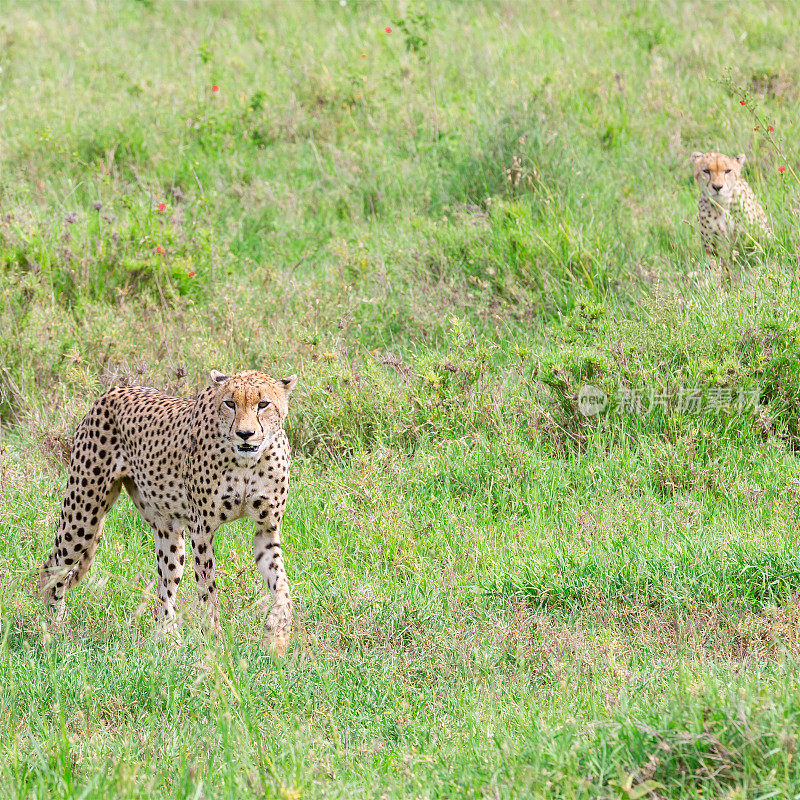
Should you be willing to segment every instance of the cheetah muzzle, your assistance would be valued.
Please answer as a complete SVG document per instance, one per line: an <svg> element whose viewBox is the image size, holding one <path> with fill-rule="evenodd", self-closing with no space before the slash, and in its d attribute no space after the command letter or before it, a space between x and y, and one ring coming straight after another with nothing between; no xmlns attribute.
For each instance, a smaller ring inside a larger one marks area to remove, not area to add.
<svg viewBox="0 0 800 800"><path fill-rule="evenodd" d="M176 629L175 601L185 562L184 530L189 531L199 598L217 632L219 628L218 596L214 576L214 537L220 524L242 518L254 519L257 529L252 543L256 563L271 593L274 602L266 623L265 644L282 654L291 634L293 610L281 548L280 531L288 493L290 450L283 426L296 376L278 381L256 370L226 375L212 370L210 384L193 400L173 397L146 387L115 388L101 395L76 430L69 468L69 478L53 549L41 572L41 587L48 606L57 621L66 617L64 594L86 575L100 542L104 518L124 487L142 516L154 530L159 578L157 619L165 634Z"/></svg>

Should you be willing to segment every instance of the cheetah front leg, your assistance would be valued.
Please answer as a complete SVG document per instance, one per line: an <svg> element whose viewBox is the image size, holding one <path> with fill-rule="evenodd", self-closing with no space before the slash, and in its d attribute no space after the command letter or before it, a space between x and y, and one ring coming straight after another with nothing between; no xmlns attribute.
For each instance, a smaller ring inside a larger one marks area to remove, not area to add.
<svg viewBox="0 0 800 800"><path fill-rule="evenodd" d="M263 644L280 656L285 652L291 633L293 617L293 605L289 591L288 578L285 570L280 539L280 521L274 518L271 522L259 522L259 529L254 538L253 549L258 568L271 593L273 600L273 607L266 621Z"/></svg>
<svg viewBox="0 0 800 800"><path fill-rule="evenodd" d="M214 545L214 536L215 530L207 522L200 520L191 529L191 537L195 574L200 604L207 611L207 618L215 634L219 635L221 631L220 625L218 596L215 582Z"/></svg>
<svg viewBox="0 0 800 800"><path fill-rule="evenodd" d="M183 530L179 525L167 522L161 522L153 526L157 555L157 564L159 577L158 592L158 606L156 610L156 620L162 634L175 637L177 630L177 620L175 609L178 586L183 575L185 559L185 547Z"/></svg>
<svg viewBox="0 0 800 800"><path fill-rule="evenodd" d="M701 230L701 240L713 272L715 282L718 286L723 285L729 281L730 277L730 273L726 257L721 254L721 249L719 245L719 235L710 232L706 230Z"/></svg>
<svg viewBox="0 0 800 800"><path fill-rule="evenodd" d="M701 239L703 247L709 259L713 260L718 258L719 254L716 237L706 232L701 232Z"/></svg>

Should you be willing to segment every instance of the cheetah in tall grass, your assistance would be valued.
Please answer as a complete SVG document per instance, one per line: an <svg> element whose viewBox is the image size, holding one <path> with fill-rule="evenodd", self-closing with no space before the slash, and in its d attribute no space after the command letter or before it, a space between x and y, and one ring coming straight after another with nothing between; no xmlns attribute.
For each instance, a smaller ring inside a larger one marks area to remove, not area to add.
<svg viewBox="0 0 800 800"><path fill-rule="evenodd" d="M691 156L694 169L694 177L701 189L698 215L702 243L708 255L715 258L726 253L737 239L753 242L761 232L769 238L772 234L765 212L746 180L740 175L746 158L743 154L732 158L717 152L702 153L696 152Z"/></svg>
<svg viewBox="0 0 800 800"><path fill-rule="evenodd" d="M207 609L215 630L219 630L218 597L214 574L214 536L220 524L245 517L255 521L257 530L252 544L256 563L273 597L273 607L266 622L265 643L279 654L286 649L292 626L293 607L281 549L280 528L287 500L290 452L283 426L296 376L276 381L261 371L245 371L227 376L212 370L210 383L194 400L177 398L145 387L114 388L100 396L76 430L70 459L68 486L52 551L41 571L40 585L51 613L60 621L66 614L64 594L86 575L100 542L104 517L125 487L135 506L154 531L159 578L157 618L166 633L176 628L175 600L185 561L184 528L189 532L200 601Z"/></svg>

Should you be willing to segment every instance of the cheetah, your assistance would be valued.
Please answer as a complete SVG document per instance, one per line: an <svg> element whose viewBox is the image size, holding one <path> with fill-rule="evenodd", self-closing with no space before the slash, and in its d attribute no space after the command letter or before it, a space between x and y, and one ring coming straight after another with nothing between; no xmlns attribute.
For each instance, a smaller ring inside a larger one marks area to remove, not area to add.
<svg viewBox="0 0 800 800"><path fill-rule="evenodd" d="M220 524L245 517L255 521L257 528L253 542L255 561L273 597L273 607L267 619L263 643L279 654L284 652L291 633L293 610L281 548L280 529L287 500L290 450L283 424L288 412L288 401L297 379L295 375L276 381L262 371L252 370L227 375L211 370L209 383L194 400L174 397L146 387L113 388L101 395L76 429L70 461L68 483L52 553L41 568L40 587L56 623L66 617L64 594L86 575L100 542L104 518L124 487L138 510L154 531L159 576L157 621L163 633L176 634L175 600L185 561L184 528L189 530L199 597L216 632L220 630L217 589L214 574L214 536Z"/></svg>
<svg viewBox="0 0 800 800"><path fill-rule="evenodd" d="M702 153L696 152L691 155L695 179L701 188L698 216L702 243L709 256L716 257L720 255L723 240L728 239L729 246L742 231L751 240L759 227L767 236L771 236L771 230L765 213L746 180L740 176L746 157L741 154L732 158L716 152Z"/></svg>

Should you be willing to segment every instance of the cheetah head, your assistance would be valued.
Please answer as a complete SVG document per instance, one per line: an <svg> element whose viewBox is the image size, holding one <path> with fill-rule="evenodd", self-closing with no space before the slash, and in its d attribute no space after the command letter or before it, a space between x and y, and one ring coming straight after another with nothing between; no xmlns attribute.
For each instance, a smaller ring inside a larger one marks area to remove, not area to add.
<svg viewBox="0 0 800 800"><path fill-rule="evenodd" d="M263 372L252 370L227 375L212 370L210 374L212 386L215 390L214 402L218 412L219 429L223 439L230 442L237 456L255 460L268 448L275 434L281 429L288 412L288 400L297 380L296 374L281 380L275 380Z"/></svg>
<svg viewBox="0 0 800 800"><path fill-rule="evenodd" d="M743 153L732 158L716 152L704 153L694 152L691 157L694 169L694 176L696 181L712 200L721 201L726 203L731 200L734 186L740 177L745 158Z"/></svg>

